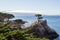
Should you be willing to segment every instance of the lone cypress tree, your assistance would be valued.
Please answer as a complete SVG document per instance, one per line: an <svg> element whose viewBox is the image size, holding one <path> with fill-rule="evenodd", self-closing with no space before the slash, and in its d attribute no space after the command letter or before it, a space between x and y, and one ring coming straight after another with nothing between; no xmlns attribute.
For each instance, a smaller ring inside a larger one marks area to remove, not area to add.
<svg viewBox="0 0 60 40"><path fill-rule="evenodd" d="M38 23L39 21L39 20L43 18L41 14L37 14L35 16L37 17Z"/></svg>

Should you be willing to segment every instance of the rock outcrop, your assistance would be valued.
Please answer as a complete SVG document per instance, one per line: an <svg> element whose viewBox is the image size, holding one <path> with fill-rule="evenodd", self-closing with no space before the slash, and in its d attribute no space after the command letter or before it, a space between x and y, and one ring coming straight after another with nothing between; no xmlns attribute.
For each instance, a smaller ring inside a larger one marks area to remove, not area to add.
<svg viewBox="0 0 60 40"><path fill-rule="evenodd" d="M34 37L41 38L45 37L46 38L53 39L58 37L59 36L56 32L56 31L51 28L47 25L47 21L45 20L39 20L39 22L36 22L34 23L29 27L33 28L27 33L33 33Z"/></svg>

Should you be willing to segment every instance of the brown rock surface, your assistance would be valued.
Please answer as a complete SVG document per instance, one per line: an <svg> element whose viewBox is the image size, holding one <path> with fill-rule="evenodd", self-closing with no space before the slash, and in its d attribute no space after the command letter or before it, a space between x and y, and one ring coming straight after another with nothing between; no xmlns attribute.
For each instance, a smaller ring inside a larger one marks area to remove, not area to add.
<svg viewBox="0 0 60 40"><path fill-rule="evenodd" d="M56 32L56 31L51 28L47 25L47 21L45 20L41 20L38 22L33 23L30 27L33 28L27 33L34 33L34 36L38 38L43 38L43 37L51 39L57 38L59 36Z"/></svg>

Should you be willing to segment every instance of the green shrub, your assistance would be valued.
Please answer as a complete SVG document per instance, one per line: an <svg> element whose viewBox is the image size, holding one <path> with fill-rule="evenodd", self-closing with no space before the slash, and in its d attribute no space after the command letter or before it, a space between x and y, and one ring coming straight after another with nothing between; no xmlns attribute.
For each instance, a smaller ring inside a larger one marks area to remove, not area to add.
<svg viewBox="0 0 60 40"><path fill-rule="evenodd" d="M48 40L50 39L42 38L28 38L27 36L27 40Z"/></svg>
<svg viewBox="0 0 60 40"><path fill-rule="evenodd" d="M15 30L15 29L12 30L8 27L10 26L10 22L8 22L8 23L3 25L0 29L0 40L13 40L11 39L13 36L14 39L19 40L49 40L45 38L34 38L33 33L28 34L27 32L32 29L30 28L29 28L25 30L17 30L19 29Z"/></svg>

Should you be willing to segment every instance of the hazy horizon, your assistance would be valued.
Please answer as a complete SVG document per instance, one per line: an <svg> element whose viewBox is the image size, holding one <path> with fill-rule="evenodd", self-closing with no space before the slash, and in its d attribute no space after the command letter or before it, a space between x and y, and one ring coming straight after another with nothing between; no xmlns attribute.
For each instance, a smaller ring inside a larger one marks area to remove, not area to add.
<svg viewBox="0 0 60 40"><path fill-rule="evenodd" d="M60 15L60 0L0 0L0 12L22 12L33 13L31 12L35 13L39 13L43 15Z"/></svg>

